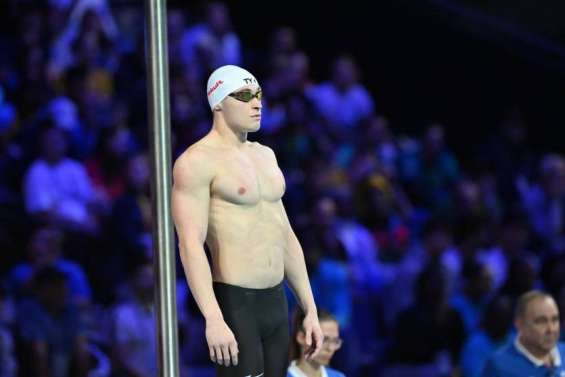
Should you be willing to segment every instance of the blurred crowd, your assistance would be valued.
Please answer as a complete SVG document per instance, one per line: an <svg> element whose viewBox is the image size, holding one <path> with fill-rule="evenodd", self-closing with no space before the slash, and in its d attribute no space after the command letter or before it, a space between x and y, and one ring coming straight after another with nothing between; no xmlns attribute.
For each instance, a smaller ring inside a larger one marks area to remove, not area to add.
<svg viewBox="0 0 565 377"><path fill-rule="evenodd" d="M264 92L262 129L249 137L273 148L286 178L285 206L303 247L317 304L338 319L343 343L331 364L351 377L404 375L477 376L490 353L513 337L512 314L517 296L533 288L545 289L555 297L561 309L565 309L565 160L562 155L534 150L528 145L528 127L518 108L510 110L483 143L475 146L473 159L463 161L449 145L449 134L457 132L457 124L421 124L421 134L400 134L365 84L354 55L339 54L328 64L332 74L319 83L311 78L311 72L328 68L310 66L310 58L293 27L273 25L268 44L260 49L249 49L233 28L229 8L218 1L198 6L171 7L167 15L170 74L170 112L173 158L210 129L211 117L205 94L205 81L214 68L224 64L241 64L257 76ZM79 0L7 1L0 6L0 22L13 28L0 35L0 367L0 376L155 376L157 360L153 294L151 175L148 128L143 5L136 1ZM177 289L181 374L199 376L210 371L203 321L179 266Z"/></svg>

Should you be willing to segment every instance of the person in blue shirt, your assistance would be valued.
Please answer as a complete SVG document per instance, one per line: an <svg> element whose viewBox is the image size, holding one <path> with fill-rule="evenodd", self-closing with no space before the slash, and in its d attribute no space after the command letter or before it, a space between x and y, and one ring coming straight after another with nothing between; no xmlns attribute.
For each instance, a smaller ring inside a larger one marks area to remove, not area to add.
<svg viewBox="0 0 565 377"><path fill-rule="evenodd" d="M549 294L535 290L524 293L517 302L514 322L518 332L517 337L490 357L481 375L483 377L565 377L565 366L562 361L565 354L565 344L558 342L560 331L560 321L558 308L556 302Z"/></svg>
<svg viewBox="0 0 565 377"><path fill-rule="evenodd" d="M514 338L516 334L514 332L512 324L514 315L513 310L513 303L509 297L502 295L494 296L487 306L481 322L481 328L470 335L462 350L459 363L462 377L479 377L491 355Z"/></svg>
<svg viewBox="0 0 565 377"><path fill-rule="evenodd" d="M75 304L69 298L69 292L68 281L65 273L53 266L42 267L34 276L33 287L34 294L28 299L22 300L18 307L16 331L20 339L23 359L20 364L24 376L86 377L91 364L89 356L87 334L84 320Z"/></svg>
<svg viewBox="0 0 565 377"><path fill-rule="evenodd" d="M84 270L81 265L69 259L63 257L63 251L64 235L62 231L55 227L40 225L31 233L28 243L27 250L27 260L13 267L9 272L7 284L11 294L18 298L28 297L32 292L34 276L41 269L51 266L62 272L66 277L68 287L71 301L80 308L84 308L89 306L92 300L92 293L90 283Z"/></svg>
<svg viewBox="0 0 565 377"><path fill-rule="evenodd" d="M293 331L291 341L290 355L291 363L288 369L287 377L346 377L343 373L328 367L335 352L341 348L342 342L339 331L339 324L336 318L331 314L325 310L319 308L318 315L319 321L323 336L322 348L318 354L313 357L308 357L308 353L310 348L306 343L306 335L302 325L304 318L304 313L299 309L295 311L293 323Z"/></svg>

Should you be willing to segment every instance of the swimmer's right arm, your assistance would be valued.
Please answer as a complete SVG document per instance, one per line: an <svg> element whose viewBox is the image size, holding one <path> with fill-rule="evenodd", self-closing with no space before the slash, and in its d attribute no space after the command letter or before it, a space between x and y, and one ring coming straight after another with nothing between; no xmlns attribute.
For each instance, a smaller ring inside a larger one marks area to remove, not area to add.
<svg viewBox="0 0 565 377"><path fill-rule="evenodd" d="M199 149L193 149L186 152L176 161L173 171L172 210L173 217L179 240L179 248L181 260L190 289L206 321L206 336L212 361L228 366L232 363L237 366L238 347L234 335L225 322L213 290L212 281L212 276L204 248L208 224L208 215L210 199L210 187L214 174L209 161L209 156Z"/></svg>

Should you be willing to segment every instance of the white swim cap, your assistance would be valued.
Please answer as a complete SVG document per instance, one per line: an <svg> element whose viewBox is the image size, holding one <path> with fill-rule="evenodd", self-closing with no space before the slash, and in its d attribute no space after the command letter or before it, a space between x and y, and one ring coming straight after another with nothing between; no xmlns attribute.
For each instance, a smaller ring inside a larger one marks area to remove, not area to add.
<svg viewBox="0 0 565 377"><path fill-rule="evenodd" d="M258 84L256 78L248 71L240 67L233 65L226 65L216 69L210 76L207 83L207 95L209 104L212 110L218 104L227 96L242 87L251 84Z"/></svg>

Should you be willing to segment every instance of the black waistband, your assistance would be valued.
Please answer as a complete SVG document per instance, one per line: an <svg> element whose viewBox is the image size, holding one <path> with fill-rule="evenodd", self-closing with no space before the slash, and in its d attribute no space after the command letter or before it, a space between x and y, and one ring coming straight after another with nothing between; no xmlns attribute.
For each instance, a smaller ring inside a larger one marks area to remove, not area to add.
<svg viewBox="0 0 565 377"><path fill-rule="evenodd" d="M225 292L227 291L248 294L246 295L253 294L261 295L268 294L277 293L283 291L283 282L281 281L280 283L272 287L264 288L250 288L233 285L221 282L213 282L213 286L215 291L221 291Z"/></svg>

